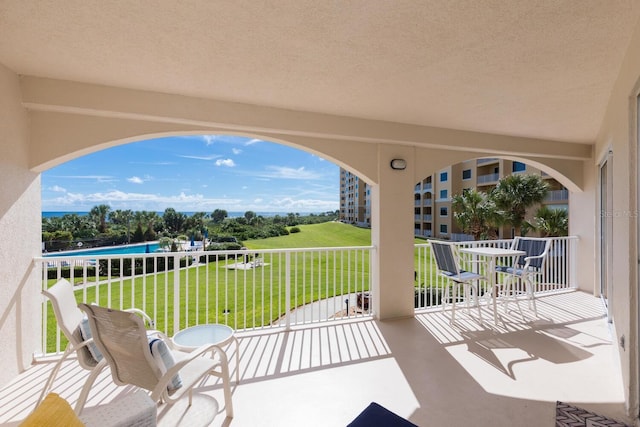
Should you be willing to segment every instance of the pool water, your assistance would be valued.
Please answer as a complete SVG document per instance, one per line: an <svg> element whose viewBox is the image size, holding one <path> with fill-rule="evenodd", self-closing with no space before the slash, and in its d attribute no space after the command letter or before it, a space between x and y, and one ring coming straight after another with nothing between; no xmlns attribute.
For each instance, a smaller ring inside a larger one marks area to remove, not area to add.
<svg viewBox="0 0 640 427"><path fill-rule="evenodd" d="M148 243L107 247L80 250L68 251L44 254L45 257L66 256L100 255L134 254L154 253L159 249L159 245L156 241L155 243Z"/></svg>

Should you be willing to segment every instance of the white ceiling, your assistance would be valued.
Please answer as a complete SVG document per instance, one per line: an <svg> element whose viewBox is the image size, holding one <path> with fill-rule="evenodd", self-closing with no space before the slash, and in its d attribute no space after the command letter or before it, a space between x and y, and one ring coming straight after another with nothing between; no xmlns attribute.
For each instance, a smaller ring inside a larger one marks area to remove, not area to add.
<svg viewBox="0 0 640 427"><path fill-rule="evenodd" d="M592 143L597 134L610 93L640 14L640 0L275 0L268 1L166 0L0 0L0 63L20 74L56 78L354 117L557 140Z"/></svg>

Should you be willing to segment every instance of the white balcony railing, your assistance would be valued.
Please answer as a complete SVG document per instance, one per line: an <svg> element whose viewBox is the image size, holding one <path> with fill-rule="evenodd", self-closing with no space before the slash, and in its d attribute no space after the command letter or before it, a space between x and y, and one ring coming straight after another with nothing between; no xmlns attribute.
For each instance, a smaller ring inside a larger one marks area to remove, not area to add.
<svg viewBox="0 0 640 427"><path fill-rule="evenodd" d="M577 237L558 237L552 239L551 248L543 270L540 274L536 288L536 293L542 293L576 288L576 253ZM434 265L429 244L418 244L416 248L416 257L417 261L415 291L415 309L427 308L441 305L442 290L446 285L446 280L439 276ZM455 243L461 247L490 247L509 248L512 240L489 240L487 241L468 241ZM472 257L461 253L461 267L469 271L477 270L481 264L470 262ZM480 295L488 292L485 282L481 281ZM498 259L498 265L509 265L511 260L507 259L503 260Z"/></svg>
<svg viewBox="0 0 640 427"><path fill-rule="evenodd" d="M491 174L479 175L477 178L477 184L484 184L491 183L495 182L499 180L499 174L497 173L493 173Z"/></svg>
<svg viewBox="0 0 640 427"><path fill-rule="evenodd" d="M359 295L370 290L371 285L369 272L374 247L356 247L208 252L199 251L153 254L62 256L36 258L42 271L43 287L50 286L63 276L76 286L76 300L121 309L136 307L145 311L155 320L157 329L169 335L187 326L205 323L224 323L237 330L250 330L305 323L329 321L348 316L352 318L369 316L369 301L359 301ZM42 353L60 353L66 345L58 328L49 302L43 304L43 332Z"/></svg>
<svg viewBox="0 0 640 427"><path fill-rule="evenodd" d="M547 202L566 201L567 201L569 197L569 193L568 189L562 189L558 190L550 190L544 200Z"/></svg>
<svg viewBox="0 0 640 427"><path fill-rule="evenodd" d="M187 326L205 323L224 323L238 330L252 330L369 316L372 303L370 266L373 258L374 246L358 247L206 252L199 251L152 254L63 256L36 258L36 262L42 270L43 287L50 286L63 276L76 286L76 300L120 309L135 307L142 309L156 320L156 328L169 335ZM575 287L575 249L577 238L553 238L551 253L536 291L544 292ZM440 295L444 285L433 264L429 244L415 245L416 309L441 305ZM58 328L49 302L43 303L43 329L42 354L60 353L66 344ZM510 247L509 239L458 243L464 246L483 246ZM467 259L463 259L463 266L470 268ZM427 230L422 233L428 237L432 233Z"/></svg>

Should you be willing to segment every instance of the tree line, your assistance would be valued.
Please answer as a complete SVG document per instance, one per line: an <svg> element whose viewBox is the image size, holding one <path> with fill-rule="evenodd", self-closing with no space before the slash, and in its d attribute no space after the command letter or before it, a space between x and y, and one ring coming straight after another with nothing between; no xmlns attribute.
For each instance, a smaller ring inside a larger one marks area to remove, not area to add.
<svg viewBox="0 0 640 427"><path fill-rule="evenodd" d="M498 238L498 228L507 225L514 227L515 235L523 236L532 231L537 231L543 236L564 236L568 234L568 212L563 209L551 209L543 205L538 208L531 221L526 218L528 210L540 204L548 194L549 188L547 183L538 175L517 174L502 178L490 192L482 192L475 189L468 189L452 197L452 209L456 222L463 232L472 235L474 240L493 239Z"/></svg>
<svg viewBox="0 0 640 427"><path fill-rule="evenodd" d="M279 236L289 234L288 228L303 224L311 224L337 220L339 211L329 211L317 214L307 214L291 213L266 217L247 210L241 217L229 217L228 212L222 209L217 209L210 213L199 212L189 215L168 207L162 214L153 211L112 210L110 206L103 204L93 207L87 215L72 213L57 217L42 218L42 238L46 251L69 249L79 246L92 247L160 240L164 241L193 239L201 242L205 236L212 242L239 241Z"/></svg>

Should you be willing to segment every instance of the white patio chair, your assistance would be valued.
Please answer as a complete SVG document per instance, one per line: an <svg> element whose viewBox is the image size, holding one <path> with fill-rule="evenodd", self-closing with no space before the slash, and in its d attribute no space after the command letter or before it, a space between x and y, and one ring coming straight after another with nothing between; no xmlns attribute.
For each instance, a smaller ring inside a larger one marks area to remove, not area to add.
<svg viewBox="0 0 640 427"><path fill-rule="evenodd" d="M524 295L529 303L529 308L533 310L537 317L537 308L535 298L535 294L538 278L542 275L551 244L551 239L545 238L523 237L515 237L510 248L526 252L514 260L514 264L510 266L496 266L496 272L504 273L503 276L504 282L499 285L500 289L499 294L504 301L505 311L508 309L508 305L511 300L517 302L519 296Z"/></svg>
<svg viewBox="0 0 640 427"><path fill-rule="evenodd" d="M474 303L477 308L479 321L482 325L482 317L479 302L479 292L478 281L487 279L482 275L477 273L466 271L461 269L459 263L459 257L456 246L448 242L429 240L431 247L431 252L436 263L438 273L449 281L453 282L453 295L451 299L452 313L450 323L454 324L456 307L458 301L457 290L459 285L463 286L464 299L468 310L471 298L474 297ZM443 311L446 303L450 298L450 286L446 285L442 300Z"/></svg>
<svg viewBox="0 0 640 427"><path fill-rule="evenodd" d="M78 307L73 288L70 282L62 277L56 284L41 292L50 300L58 326L68 341L65 351L54 367L48 378L36 404L38 406L53 386L56 377L64 361L72 354L76 352L78 363L82 368L91 372L85 383L91 386L103 368L107 366L106 361L101 359L91 338L83 339L83 330L88 331L88 325L81 325L88 320ZM152 327L154 322L147 314L140 310L133 308L128 310L140 316ZM79 415L87 396L82 393L75 409ZM98 355L97 359L94 354Z"/></svg>
<svg viewBox="0 0 640 427"><path fill-rule="evenodd" d="M94 340L110 367L113 380L118 385L135 385L151 392L150 397L155 403L163 400L172 404L186 394L189 394L189 406L192 402L192 389L208 375L212 375L221 378L223 383L226 413L228 417L233 417L228 361L225 352L217 345L204 345L191 352L180 351L175 348L172 341L159 332L154 333L159 339L151 340L141 318L128 312L93 305L79 304L80 309L87 313ZM211 357L201 357L206 353L211 353Z"/></svg>

